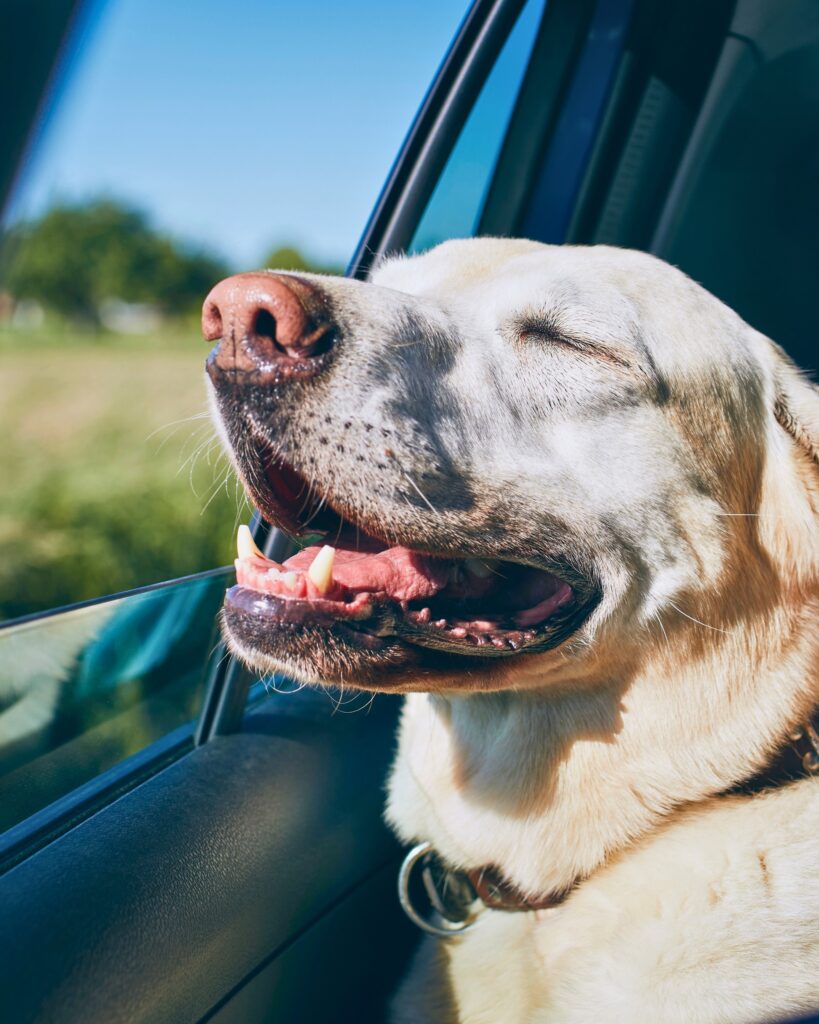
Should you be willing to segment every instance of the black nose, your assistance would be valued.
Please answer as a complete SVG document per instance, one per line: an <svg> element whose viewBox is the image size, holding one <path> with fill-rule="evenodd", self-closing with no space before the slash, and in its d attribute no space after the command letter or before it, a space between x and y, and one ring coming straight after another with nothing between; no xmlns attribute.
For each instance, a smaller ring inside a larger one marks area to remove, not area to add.
<svg viewBox="0 0 819 1024"><path fill-rule="evenodd" d="M213 288L203 304L202 329L206 341L221 341L209 358L209 367L226 371L282 370L304 364L327 352L335 341L335 326L324 294L316 285L296 276L264 272L249 272L226 278Z"/></svg>

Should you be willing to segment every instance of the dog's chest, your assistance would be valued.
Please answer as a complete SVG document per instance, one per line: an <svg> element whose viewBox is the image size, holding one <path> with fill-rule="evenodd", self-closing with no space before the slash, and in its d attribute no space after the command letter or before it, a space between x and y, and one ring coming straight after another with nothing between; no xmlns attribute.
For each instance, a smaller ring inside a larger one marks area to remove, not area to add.
<svg viewBox="0 0 819 1024"><path fill-rule="evenodd" d="M819 811L819 781L809 778L759 798L714 799L695 812L682 814L584 880L562 906L550 911L521 913L483 910L471 932L446 944L447 982L460 1024L577 1024L600 1015L627 1024L651 1020L680 1024L769 1019L812 1008L819 969L819 874L815 867L813 824Z"/></svg>

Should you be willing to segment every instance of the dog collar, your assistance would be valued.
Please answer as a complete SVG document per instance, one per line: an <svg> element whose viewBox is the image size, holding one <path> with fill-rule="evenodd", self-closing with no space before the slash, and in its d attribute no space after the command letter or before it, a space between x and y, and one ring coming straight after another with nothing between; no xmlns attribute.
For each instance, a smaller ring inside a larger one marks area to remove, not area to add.
<svg viewBox="0 0 819 1024"><path fill-rule="evenodd" d="M426 932L441 938L450 939L469 930L474 926L479 910L475 905L480 902L487 908L506 911L531 911L555 908L564 902L574 886L539 897L529 897L504 877L496 867L491 865L467 871L462 871L448 866L429 842L423 842L411 849L402 863L398 878L398 894L402 908L413 923ZM819 775L819 712L788 734L787 741L764 771L730 789L727 794L753 794L794 781L801 775ZM416 902L422 893L433 912L432 917L426 917L417 909ZM420 886L415 876L417 869L420 876Z"/></svg>
<svg viewBox="0 0 819 1024"><path fill-rule="evenodd" d="M782 786L805 776L819 776L819 710L813 716L789 732L785 743L776 753L766 767L755 775L728 790L728 795L752 795Z"/></svg>
<svg viewBox="0 0 819 1024"><path fill-rule="evenodd" d="M398 880L398 892L401 905L407 915L419 928L435 936L448 939L470 930L475 923L478 911L475 904L480 902L489 909L508 911L529 911L550 909L559 906L567 897L571 888L539 897L530 897L505 878L497 868L492 865L466 871L462 871L448 866L429 842L424 842L411 849L402 863ZM434 913L432 918L426 917L416 908L421 889ZM417 868L422 885L418 885L415 874Z"/></svg>

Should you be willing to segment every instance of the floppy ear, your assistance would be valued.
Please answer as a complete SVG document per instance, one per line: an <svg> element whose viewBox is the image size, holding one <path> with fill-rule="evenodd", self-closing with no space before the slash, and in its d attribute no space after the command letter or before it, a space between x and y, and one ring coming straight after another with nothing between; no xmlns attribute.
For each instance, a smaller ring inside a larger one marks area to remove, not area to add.
<svg viewBox="0 0 819 1024"><path fill-rule="evenodd" d="M774 345L775 356L774 381L774 414L777 421L814 463L819 464L819 388L807 379L779 346Z"/></svg>

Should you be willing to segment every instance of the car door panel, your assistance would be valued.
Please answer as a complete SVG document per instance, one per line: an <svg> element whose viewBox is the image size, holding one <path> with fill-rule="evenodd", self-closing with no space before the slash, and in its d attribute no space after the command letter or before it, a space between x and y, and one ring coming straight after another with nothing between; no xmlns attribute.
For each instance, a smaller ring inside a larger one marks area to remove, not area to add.
<svg viewBox="0 0 819 1024"><path fill-rule="evenodd" d="M306 939L300 950L321 945L323 957L347 961L346 920L364 918L356 910L341 912L340 906L356 892L359 905L371 881L379 895L368 900L368 935L390 934L390 947L380 943L380 962L406 950L396 901L383 891L399 850L381 821L383 782L393 741L396 701L384 696L371 711L344 715L327 694L306 691L265 702L246 716L242 731L201 746L0 877L0 899L4 920L16 923L0 933L0 992L4 993L4 1021L188 1022L201 1020L301 935ZM334 918L306 941L308 931L334 907Z"/></svg>

